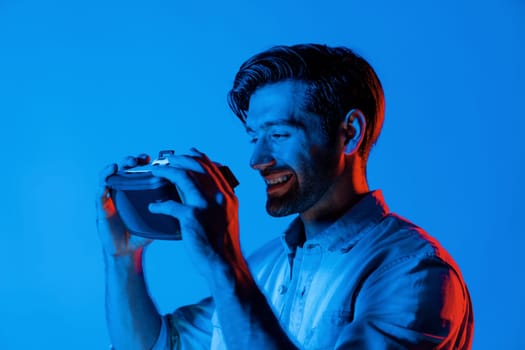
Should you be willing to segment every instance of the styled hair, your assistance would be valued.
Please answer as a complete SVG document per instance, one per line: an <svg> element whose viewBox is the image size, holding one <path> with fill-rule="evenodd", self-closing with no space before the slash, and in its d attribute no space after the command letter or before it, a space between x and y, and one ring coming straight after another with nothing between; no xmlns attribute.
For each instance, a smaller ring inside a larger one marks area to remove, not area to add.
<svg viewBox="0 0 525 350"><path fill-rule="evenodd" d="M288 80L299 81L305 83L307 87L305 106L306 111L314 113L322 117L322 125L329 142L335 141L338 127L350 110L356 108L363 112L366 122L365 134L358 153L366 160L372 147L376 142L381 130L384 118L384 95L380 81L375 72L368 62L348 48L344 47L330 47L318 44L302 44L291 46L276 46L255 55L243 63L235 77L233 87L228 94L228 104L232 110L242 122L246 122L250 98L257 89L265 85Z"/></svg>

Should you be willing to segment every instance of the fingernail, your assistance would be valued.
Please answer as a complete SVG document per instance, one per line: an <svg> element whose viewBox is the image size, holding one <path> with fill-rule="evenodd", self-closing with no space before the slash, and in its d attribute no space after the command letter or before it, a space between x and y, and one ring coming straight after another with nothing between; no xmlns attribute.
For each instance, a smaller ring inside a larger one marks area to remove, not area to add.
<svg viewBox="0 0 525 350"><path fill-rule="evenodd" d="M145 153L143 153L139 155L138 158L144 161L149 161L149 155Z"/></svg>

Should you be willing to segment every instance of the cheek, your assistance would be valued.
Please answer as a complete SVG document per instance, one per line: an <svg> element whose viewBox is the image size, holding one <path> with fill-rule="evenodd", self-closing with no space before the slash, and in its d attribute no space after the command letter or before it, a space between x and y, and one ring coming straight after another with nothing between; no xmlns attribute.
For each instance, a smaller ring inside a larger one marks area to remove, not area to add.
<svg viewBox="0 0 525 350"><path fill-rule="evenodd" d="M308 154L307 150L302 143L295 140L288 140L290 141L275 146L274 150L274 154L279 162L279 160L281 161L282 165L291 167L297 170L296 167L304 161Z"/></svg>
<svg viewBox="0 0 525 350"><path fill-rule="evenodd" d="M315 171L321 173L339 173L343 167L344 169L343 154L338 152L331 148L323 147L318 145L314 145L310 147L309 158L309 162L312 167L315 167Z"/></svg>
<svg viewBox="0 0 525 350"><path fill-rule="evenodd" d="M330 153L325 147L322 147L318 145L314 145L309 148L309 153L308 155L311 162L316 164L319 166L325 166L326 164L330 164L334 156L331 151Z"/></svg>
<svg viewBox="0 0 525 350"><path fill-rule="evenodd" d="M297 175L300 179L304 175L311 176L311 173L316 171L320 164L318 163L324 164L327 153L325 148L315 144L313 145L305 139L296 138L274 148L274 152L277 162L280 163L284 166L291 168Z"/></svg>
<svg viewBox="0 0 525 350"><path fill-rule="evenodd" d="M323 154L324 152L325 154L324 149L317 145L311 145L309 149L309 153L313 159L314 158L319 159Z"/></svg>
<svg viewBox="0 0 525 350"><path fill-rule="evenodd" d="M296 174L298 179L299 183L305 182L311 182L313 178L317 177L318 166L319 166L318 162L315 158L314 154L302 150L302 152L296 153L293 159L291 159L289 164Z"/></svg>

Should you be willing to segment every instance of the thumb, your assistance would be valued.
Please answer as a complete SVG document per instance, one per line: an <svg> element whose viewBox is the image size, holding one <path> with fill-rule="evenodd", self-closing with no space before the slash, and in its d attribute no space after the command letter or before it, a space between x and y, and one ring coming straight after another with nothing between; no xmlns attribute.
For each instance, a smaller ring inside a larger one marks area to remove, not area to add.
<svg viewBox="0 0 525 350"><path fill-rule="evenodd" d="M150 203L148 208L151 213L158 214L162 214L166 215L171 216L180 220L192 215L192 210L187 206L180 203L176 201L170 200L164 202Z"/></svg>

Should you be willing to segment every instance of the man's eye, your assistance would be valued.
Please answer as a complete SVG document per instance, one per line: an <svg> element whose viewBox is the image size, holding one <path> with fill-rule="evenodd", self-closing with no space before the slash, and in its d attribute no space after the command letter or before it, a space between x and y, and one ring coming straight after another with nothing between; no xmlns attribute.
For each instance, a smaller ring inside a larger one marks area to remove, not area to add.
<svg viewBox="0 0 525 350"><path fill-rule="evenodd" d="M289 134L283 133L274 133L273 135L272 133L272 138L277 140L281 140L286 138L290 135Z"/></svg>
<svg viewBox="0 0 525 350"><path fill-rule="evenodd" d="M258 140L257 138L251 138L250 141L251 144L255 144Z"/></svg>

